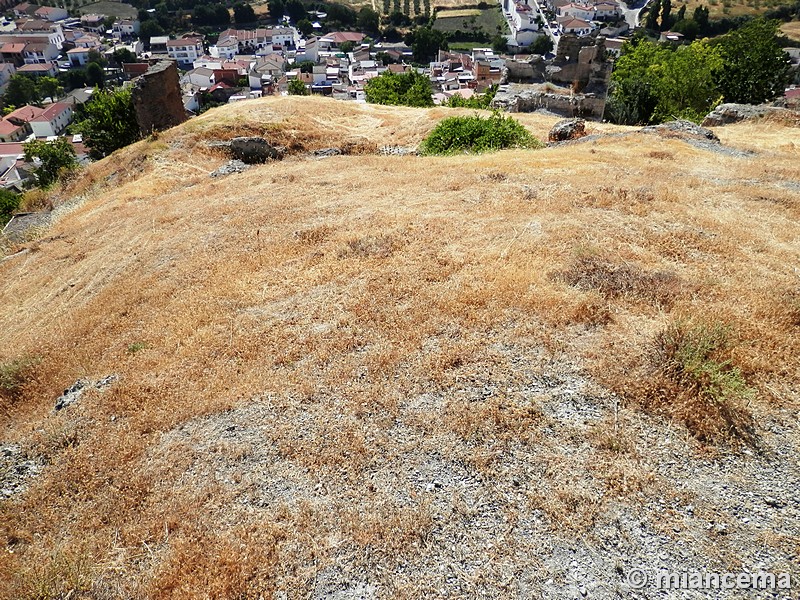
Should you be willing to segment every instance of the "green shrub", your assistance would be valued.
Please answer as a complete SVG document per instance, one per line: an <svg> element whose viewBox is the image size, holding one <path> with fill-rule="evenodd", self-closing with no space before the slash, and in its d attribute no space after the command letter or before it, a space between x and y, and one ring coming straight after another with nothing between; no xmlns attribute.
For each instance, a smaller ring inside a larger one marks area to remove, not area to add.
<svg viewBox="0 0 800 600"><path fill-rule="evenodd" d="M441 121L421 144L420 150L423 155L443 155L467 152L484 152L516 147L523 148L537 148L543 145L536 139L515 119L503 116L498 112L494 112L490 117L485 118L478 115L449 117Z"/></svg>
<svg viewBox="0 0 800 600"><path fill-rule="evenodd" d="M32 377L34 368L39 362L37 358L24 357L0 363L0 398L5 398L11 400L16 399L20 394L25 383L29 381Z"/></svg>

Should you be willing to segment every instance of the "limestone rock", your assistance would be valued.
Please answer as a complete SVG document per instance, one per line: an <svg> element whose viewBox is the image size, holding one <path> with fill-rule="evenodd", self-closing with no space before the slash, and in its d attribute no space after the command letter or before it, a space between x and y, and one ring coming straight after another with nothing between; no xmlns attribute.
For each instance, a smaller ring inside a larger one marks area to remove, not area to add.
<svg viewBox="0 0 800 600"><path fill-rule="evenodd" d="M585 120L578 118L564 119L557 122L550 131L548 138L549 142L559 142L577 139L586 136L585 127Z"/></svg>
<svg viewBox="0 0 800 600"><path fill-rule="evenodd" d="M793 111L779 107L764 105L752 105L728 103L719 105L710 113L705 117L702 123L702 127L711 127L724 125L739 122L744 120L762 118L767 115L774 114L789 114Z"/></svg>

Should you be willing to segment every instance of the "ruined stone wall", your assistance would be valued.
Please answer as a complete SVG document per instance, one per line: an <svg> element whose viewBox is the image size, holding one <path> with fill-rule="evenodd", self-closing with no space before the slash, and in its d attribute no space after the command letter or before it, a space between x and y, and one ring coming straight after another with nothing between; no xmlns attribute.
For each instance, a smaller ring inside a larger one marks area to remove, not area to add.
<svg viewBox="0 0 800 600"><path fill-rule="evenodd" d="M171 61L161 61L151 67L142 75L135 79L132 91L132 96L138 124L142 135L148 135L153 132L168 129L185 121L187 117L182 100L178 71L175 63Z"/></svg>

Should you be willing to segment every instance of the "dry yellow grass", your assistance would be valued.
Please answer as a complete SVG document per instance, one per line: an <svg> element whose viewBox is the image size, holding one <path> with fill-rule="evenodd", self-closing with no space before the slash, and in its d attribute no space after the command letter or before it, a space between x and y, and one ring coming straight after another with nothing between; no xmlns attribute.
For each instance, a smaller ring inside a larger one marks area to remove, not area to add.
<svg viewBox="0 0 800 600"><path fill-rule="evenodd" d="M800 40L800 21L791 21L793 22L783 23L780 27L781 32L791 39L796 40Z"/></svg>
<svg viewBox="0 0 800 600"><path fill-rule="evenodd" d="M522 478L521 497L505 506L505 522L487 527L501 537L470 585L505 580L509 566L537 558L504 538L510 526L539 510L556 531L591 528L611 497L676 494L641 463L637 424L616 432L617 422L553 439L564 423L525 386L532 374L554 371L623 392L649 358L651 339L681 316L727 323L737 336L734 359L758 394L750 409L757 422L779 407L798 409L800 300L796 267L800 262L800 153L796 129L769 123L735 125L717 131L726 146L757 152L746 159L640 133L543 150L438 158L371 155L379 145L416 145L449 109L396 109L313 99L282 98L224 106L95 165L59 197L86 196L82 206L64 218L43 238L0 264L0 359L40 358L20 397L3 401L1 441L20 443L47 465L23 496L0 503L0 595L6 598L54 598L75 589L73 598L267 598L274 590L292 590L289 598L319 594L320 577L337 569L355 581L369 568L384 597L427 597L419 556L442 543L436 505L387 477L384 470L424 452L488 479L508 471L508 457L534 452L543 472ZM258 133L298 151L349 145L355 155L316 160L297 155L218 180L207 175L226 159L204 144L243 133ZM642 274L634 283L582 284L559 276L583 260L594 260ZM80 377L97 378L116 372L121 381L56 414L51 408L60 391ZM451 519L477 520L481 513L467 496L453 495ZM517 115L536 136L544 138L554 118ZM280 471L283 489L255 484L271 470ZM620 423L638 423L638 409L623 406ZM625 132L624 128L589 123L592 132ZM580 444L581 452L564 456L564 445ZM472 394L486 385L494 390L487 398ZM225 441L238 428L250 437Z"/></svg>

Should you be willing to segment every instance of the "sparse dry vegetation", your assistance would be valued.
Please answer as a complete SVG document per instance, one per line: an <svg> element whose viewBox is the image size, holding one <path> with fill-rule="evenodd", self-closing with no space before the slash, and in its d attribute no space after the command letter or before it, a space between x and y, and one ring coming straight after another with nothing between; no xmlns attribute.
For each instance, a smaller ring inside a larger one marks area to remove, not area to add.
<svg viewBox="0 0 800 600"><path fill-rule="evenodd" d="M282 98L228 105L114 154L53 195L56 205L79 195L83 200L41 239L0 263L0 346L14 357L42 357L0 423L0 442L17 444L45 465L24 491L0 502L0 598L267 598L283 590L289 597L533 597L546 588L563 598L578 593L570 578L572 561L602 577L664 553L675 562L677 533L703 568L757 563L796 571L796 519L788 508L742 521L737 510L773 510L758 499L794 488L798 436L800 207L798 130L782 123L745 123L716 130L725 147L756 152L745 157L595 123L592 133L632 133L546 149L448 157L378 156L373 150L383 145L416 146L451 109L421 110L358 105L315 98ZM283 160L214 180L207 175L227 160L207 142L253 133L297 151ZM119 381L56 413L54 400L77 379L113 373ZM537 138L545 138L555 118L514 115ZM349 144L362 150L318 161L300 153ZM596 595L617 593L610 578Z"/></svg>

